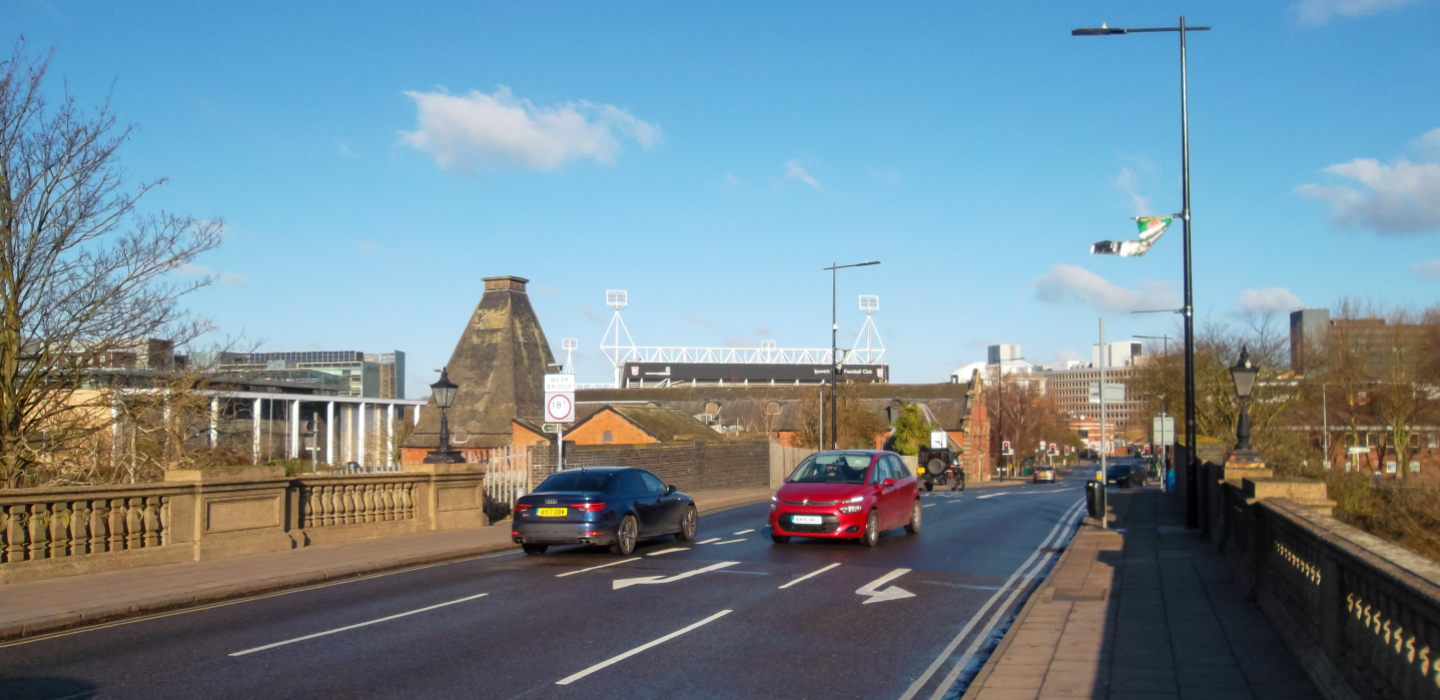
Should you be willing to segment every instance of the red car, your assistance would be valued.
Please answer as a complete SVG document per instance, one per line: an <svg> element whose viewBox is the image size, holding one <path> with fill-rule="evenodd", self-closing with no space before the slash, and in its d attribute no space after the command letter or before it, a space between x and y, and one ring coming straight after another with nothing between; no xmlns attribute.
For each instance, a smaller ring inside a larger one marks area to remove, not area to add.
<svg viewBox="0 0 1440 700"><path fill-rule="evenodd" d="M880 451L847 450L817 453L805 459L771 500L769 520L772 541L777 544L787 543L791 537L857 539L865 546L876 546L881 531L903 526L911 533L918 533L921 525L921 505L917 480L897 454Z"/></svg>

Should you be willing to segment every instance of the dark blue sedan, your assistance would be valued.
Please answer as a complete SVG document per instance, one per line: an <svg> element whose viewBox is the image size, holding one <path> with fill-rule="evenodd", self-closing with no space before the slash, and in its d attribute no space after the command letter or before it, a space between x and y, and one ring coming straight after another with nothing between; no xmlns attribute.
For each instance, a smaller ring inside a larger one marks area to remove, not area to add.
<svg viewBox="0 0 1440 700"><path fill-rule="evenodd" d="M531 493L518 499L513 510L512 538L528 554L537 555L556 545L604 545L617 555L630 555L639 540L673 534L681 541L694 540L699 515L692 499L643 469L620 467L588 467L555 473Z"/></svg>

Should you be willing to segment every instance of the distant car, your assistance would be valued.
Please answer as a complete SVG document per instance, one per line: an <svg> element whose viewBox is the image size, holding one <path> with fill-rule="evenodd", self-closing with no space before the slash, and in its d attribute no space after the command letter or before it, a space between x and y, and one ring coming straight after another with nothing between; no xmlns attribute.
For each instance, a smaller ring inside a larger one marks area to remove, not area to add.
<svg viewBox="0 0 1440 700"><path fill-rule="evenodd" d="M919 483L897 454L880 451L847 450L816 453L804 460L771 499L769 519L772 541L776 544L787 544L792 537L856 539L864 546L877 546L880 532L901 526L914 535L921 530L921 509Z"/></svg>
<svg viewBox="0 0 1440 700"><path fill-rule="evenodd" d="M965 474L959 463L959 454L947 448L921 448L917 455L917 477L926 491L932 491L935 485L945 486L948 482L952 491L963 491L965 487Z"/></svg>
<svg viewBox="0 0 1440 700"><path fill-rule="evenodd" d="M643 469L619 467L589 467L554 473L529 494L518 499L513 510L512 541L521 544L525 554L538 555L557 545L608 545L612 553L624 556L631 554L640 540L674 534L681 541L694 540L698 522L698 512L692 498Z"/></svg>
<svg viewBox="0 0 1440 700"><path fill-rule="evenodd" d="M1121 488L1128 488L1132 486L1144 486L1146 482L1146 474L1145 467L1137 461L1131 461L1127 460L1109 464L1106 471L1106 484L1114 484Z"/></svg>
<svg viewBox="0 0 1440 700"><path fill-rule="evenodd" d="M1040 483L1045 482L1052 484L1056 483L1056 473L1053 466L1046 464L1042 464L1035 467L1033 473L1033 483Z"/></svg>

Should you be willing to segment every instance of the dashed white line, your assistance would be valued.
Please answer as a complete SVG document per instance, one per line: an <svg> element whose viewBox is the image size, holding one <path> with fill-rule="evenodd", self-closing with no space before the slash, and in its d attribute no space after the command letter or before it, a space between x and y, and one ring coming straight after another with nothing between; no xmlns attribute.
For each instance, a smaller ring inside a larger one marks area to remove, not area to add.
<svg viewBox="0 0 1440 700"><path fill-rule="evenodd" d="M818 575L841 565L837 562L805 575L780 586L779 589L784 589L799 583L805 580Z"/></svg>
<svg viewBox="0 0 1440 700"><path fill-rule="evenodd" d="M738 532L732 533L737 536L751 533L755 531L754 529L743 530Z"/></svg>
<svg viewBox="0 0 1440 700"><path fill-rule="evenodd" d="M559 685L567 685L597 671L693 630L729 614L733 610L722 610L717 614L653 641L635 648L556 682Z"/></svg>
<svg viewBox="0 0 1440 700"><path fill-rule="evenodd" d="M982 496L978 496L976 500L981 500L995 497L1000 496L1007 495L1006 491L1000 493L990 494Z"/></svg>
<svg viewBox="0 0 1440 700"><path fill-rule="evenodd" d="M656 556L675 552L679 552L688 551L689 548L683 547L674 548L648 553L647 556Z"/></svg>
<svg viewBox="0 0 1440 700"><path fill-rule="evenodd" d="M229 655L235 657L332 634L350 630L432 610L487 596L488 592L472 596L394 615L370 621L304 636L232 653Z"/></svg>
<svg viewBox="0 0 1440 700"><path fill-rule="evenodd" d="M563 577L581 573L583 573L616 565L640 560L640 557L618 561L579 570L558 574L555 577Z"/></svg>
<svg viewBox="0 0 1440 700"><path fill-rule="evenodd" d="M741 538L735 539L724 541L714 543L716 546L733 543L741 542L745 541L745 538Z"/></svg>
<svg viewBox="0 0 1440 700"><path fill-rule="evenodd" d="M938 504L931 504L926 504L921 507L931 507Z"/></svg>
<svg viewBox="0 0 1440 700"><path fill-rule="evenodd" d="M718 537L713 538L703 541L698 542L695 544L701 545L713 543L723 539Z"/></svg>

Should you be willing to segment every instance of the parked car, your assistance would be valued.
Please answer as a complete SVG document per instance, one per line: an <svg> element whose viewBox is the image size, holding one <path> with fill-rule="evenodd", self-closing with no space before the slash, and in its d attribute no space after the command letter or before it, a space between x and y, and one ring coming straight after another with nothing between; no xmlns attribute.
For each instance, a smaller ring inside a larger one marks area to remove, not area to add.
<svg viewBox="0 0 1440 700"><path fill-rule="evenodd" d="M694 540L698 522L698 512L692 498L643 469L619 467L590 467L556 473L545 480L531 493L518 499L513 509L512 541L521 544L526 554L537 555L556 545L608 545L613 554L627 556L633 552L639 540L674 534L681 541Z"/></svg>
<svg viewBox="0 0 1440 700"><path fill-rule="evenodd" d="M1122 458L1108 464L1106 472L1106 484L1114 484L1121 488L1128 488L1133 485L1138 486L1144 486L1147 478L1145 467L1139 461Z"/></svg>
<svg viewBox="0 0 1440 700"><path fill-rule="evenodd" d="M910 534L919 533L921 524L921 502L918 482L897 454L881 451L848 450L817 453L806 458L771 499L769 519L772 542L785 545L793 537L856 539L863 545L875 547L881 532L903 525Z"/></svg>
<svg viewBox="0 0 1440 700"><path fill-rule="evenodd" d="M1033 478L1033 483L1048 483L1052 484L1056 483L1056 472L1053 466L1048 464L1039 464L1034 467Z"/></svg>

